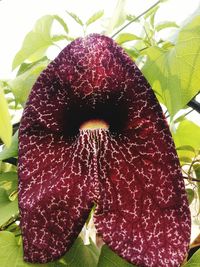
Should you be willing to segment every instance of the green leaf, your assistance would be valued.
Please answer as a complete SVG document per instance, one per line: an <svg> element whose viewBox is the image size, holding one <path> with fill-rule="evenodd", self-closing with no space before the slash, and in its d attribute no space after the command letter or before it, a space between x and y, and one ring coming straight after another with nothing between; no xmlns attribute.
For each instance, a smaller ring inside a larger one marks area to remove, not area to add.
<svg viewBox="0 0 200 267"><path fill-rule="evenodd" d="M149 18L150 22L152 27L154 27L154 24L155 16L157 12L157 10L161 7L158 5L148 11L145 15L144 17L145 19Z"/></svg>
<svg viewBox="0 0 200 267"><path fill-rule="evenodd" d="M162 95L162 101L166 106L172 117L191 100L199 91L200 77L200 52L199 54L200 46L200 16L196 16L192 21L185 25L180 31L174 46L172 48L165 50L155 46L147 49L143 51L143 54L147 55L147 61L143 68L143 73L150 83L153 89Z"/></svg>
<svg viewBox="0 0 200 267"><path fill-rule="evenodd" d="M182 145L184 146L177 147L176 150L183 150L190 151L195 153L195 150L192 146L188 145Z"/></svg>
<svg viewBox="0 0 200 267"><path fill-rule="evenodd" d="M156 13L160 7L161 6L157 5L156 6L148 11L144 16L145 20L146 19L151 16L154 15L154 17Z"/></svg>
<svg viewBox="0 0 200 267"><path fill-rule="evenodd" d="M193 255L187 263L182 266L184 267L199 267L200 265L200 249L198 249Z"/></svg>
<svg viewBox="0 0 200 267"><path fill-rule="evenodd" d="M6 223L10 218L18 213L18 201L16 197L14 200L15 201L11 201L8 195L6 190L5 189L0 187L0 226Z"/></svg>
<svg viewBox="0 0 200 267"><path fill-rule="evenodd" d="M75 14L72 12L65 11L80 25L83 26L84 24L80 18Z"/></svg>
<svg viewBox="0 0 200 267"><path fill-rule="evenodd" d="M135 48L127 48L125 47L124 49L128 55L132 58L132 60L136 61L136 60L139 56L140 55L139 51Z"/></svg>
<svg viewBox="0 0 200 267"><path fill-rule="evenodd" d="M192 202L194 198L195 194L194 195L194 190L189 188L190 189L186 189L187 196L189 204L189 206Z"/></svg>
<svg viewBox="0 0 200 267"><path fill-rule="evenodd" d="M17 190L18 178L18 176L16 172L3 172L5 173L0 173L0 188L4 189L4 191L5 189L9 198L10 194Z"/></svg>
<svg viewBox="0 0 200 267"><path fill-rule="evenodd" d="M37 61L36 61L32 63L23 63L21 64L19 69L17 73L17 77L18 76L29 70L33 68L33 67L38 65L38 63L45 62L45 64L48 64L50 61L46 56L42 58Z"/></svg>
<svg viewBox="0 0 200 267"><path fill-rule="evenodd" d="M64 265L56 265L56 267L68 266L69 267L95 267L97 266L98 258L99 254L95 244L93 243L92 243L89 245L84 245L84 244L81 238L77 238L77 239L68 253L65 254L59 262Z"/></svg>
<svg viewBox="0 0 200 267"><path fill-rule="evenodd" d="M191 163L192 162L192 158L184 156L179 156L179 159L182 164L187 163Z"/></svg>
<svg viewBox="0 0 200 267"><path fill-rule="evenodd" d="M58 21L63 28L66 33L68 34L69 32L68 26L67 25L63 19L59 16L58 15L54 15L53 18Z"/></svg>
<svg viewBox="0 0 200 267"><path fill-rule="evenodd" d="M131 14L127 14L126 17L127 20L130 21L137 19L136 18L136 16Z"/></svg>
<svg viewBox="0 0 200 267"><path fill-rule="evenodd" d="M23 252L21 236L20 238L16 238L13 233L7 231L3 231L1 232L0 233L0 266L3 267L29 267L34 266L32 267L37 267L41 266L42 267L47 267L52 265L46 264L31 264L23 261Z"/></svg>
<svg viewBox="0 0 200 267"><path fill-rule="evenodd" d="M164 29L172 27L170 28L174 27L175 28L179 28L179 27L175 22L169 21L162 21L164 22L159 22L161 23L157 24L155 28L156 28L156 32L157 30L158 32Z"/></svg>
<svg viewBox="0 0 200 267"><path fill-rule="evenodd" d="M101 10L97 12L92 15L86 22L86 26L88 26L96 21L101 18L104 14L104 10Z"/></svg>
<svg viewBox="0 0 200 267"><path fill-rule="evenodd" d="M181 121L175 133L173 133L173 138L177 147L183 147L183 146L188 148L190 147L196 150L200 149L200 127L194 123L188 120ZM177 150L179 157L186 157L193 158L194 156L194 151L188 149L186 150Z"/></svg>
<svg viewBox="0 0 200 267"><path fill-rule="evenodd" d="M2 231L0 234L0 267L27 267L29 266L40 267L38 266L45 267L96 267L97 263L97 257L89 245L84 245L82 239L80 238L77 239L70 250L60 260L53 262L45 264L31 264L23 261L23 250L21 236L20 238L16 238L13 233L6 231Z"/></svg>
<svg viewBox="0 0 200 267"><path fill-rule="evenodd" d="M1 161L12 157L16 157L18 154L18 131L13 135L12 139L11 144L9 148L5 147L4 148L0 153L0 159Z"/></svg>
<svg viewBox="0 0 200 267"><path fill-rule="evenodd" d="M126 42L132 41L135 40L141 40L142 38L134 34L128 33L123 33L119 35L118 36L115 41L119 44L121 45L122 44Z"/></svg>
<svg viewBox="0 0 200 267"><path fill-rule="evenodd" d="M13 62L13 69L14 69L28 59L33 62L38 60L42 57L43 57L48 47L53 44L53 42L51 38L51 29L54 18L54 16L49 15L45 16L44 16L37 21L33 30L27 34L22 45L22 47L16 55Z"/></svg>
<svg viewBox="0 0 200 267"><path fill-rule="evenodd" d="M73 41L75 39L72 37L70 37L66 35L61 35L63 34L59 35L54 35L52 36L52 40L55 42L65 40L69 41Z"/></svg>
<svg viewBox="0 0 200 267"><path fill-rule="evenodd" d="M8 104L4 95L4 93L3 89L0 83L0 137L7 147L9 147L11 143L12 133L12 128L11 119L8 108Z"/></svg>
<svg viewBox="0 0 200 267"><path fill-rule="evenodd" d="M108 35L110 35L113 31L113 30L117 28L121 25L126 21L126 15L125 10L126 0L118 0L115 8L111 18L110 18L106 33Z"/></svg>
<svg viewBox="0 0 200 267"><path fill-rule="evenodd" d="M194 164L194 166L193 167L195 172L196 178L200 180L200 164Z"/></svg>
<svg viewBox="0 0 200 267"><path fill-rule="evenodd" d="M16 100L23 105L27 100L29 94L31 90L31 89L39 75L46 67L49 62L48 60L43 61L45 60L40 61L40 59L37 64L34 64L34 63L24 72L20 75L18 75L15 79L8 81L9 86L11 87L12 91L15 96Z"/></svg>
<svg viewBox="0 0 200 267"><path fill-rule="evenodd" d="M109 248L107 245L104 245L101 250L101 253L99 259L98 266L96 267L134 267L134 266L136 267L136 265L133 265L129 263L120 257L110 249Z"/></svg>

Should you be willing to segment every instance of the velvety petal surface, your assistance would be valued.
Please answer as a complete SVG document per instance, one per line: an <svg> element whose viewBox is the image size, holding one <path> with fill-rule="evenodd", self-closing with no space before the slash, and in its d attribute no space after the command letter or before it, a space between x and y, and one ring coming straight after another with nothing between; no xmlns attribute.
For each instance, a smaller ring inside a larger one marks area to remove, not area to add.
<svg viewBox="0 0 200 267"><path fill-rule="evenodd" d="M121 256L131 262L140 266L164 267L179 266L187 253L190 236L190 214L182 176L173 141L163 114L152 90L140 71L122 49L114 43L112 39L101 35L94 34L84 38L77 39L65 48L40 76L32 90L21 121L19 139L19 204L21 216L21 225L23 236L25 260L32 262L44 262L55 260L68 250L80 232L94 204L96 204L95 223L98 231L109 246ZM102 119L109 125L109 129L83 130L79 129L82 123L94 119Z"/></svg>

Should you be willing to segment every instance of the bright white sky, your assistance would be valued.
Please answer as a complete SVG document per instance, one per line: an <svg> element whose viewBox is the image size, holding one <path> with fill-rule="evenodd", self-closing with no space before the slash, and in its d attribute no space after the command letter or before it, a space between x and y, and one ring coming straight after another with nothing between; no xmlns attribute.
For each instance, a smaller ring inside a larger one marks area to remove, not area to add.
<svg viewBox="0 0 200 267"><path fill-rule="evenodd" d="M11 70L12 61L16 53L20 48L25 35L33 28L35 21L43 15L52 14L57 14L63 17L69 26L70 30L73 34L73 36L79 35L79 28L75 27L75 23L71 21L65 10L71 11L80 16L83 20L87 20L94 12L104 9L105 14L105 18L111 16L113 10L117 3L117 0L0 0L0 34L1 38L0 43L0 79L3 79L12 77ZM163 4L160 9L156 18L157 21L161 21L170 20L175 21L179 24L187 18L200 4L200 0L192 0L188 1L180 0L170 0ZM127 0L126 8L130 14L138 15L152 5L157 0ZM99 23L97 22L94 26L90 28L90 32L100 32L102 29L98 27ZM134 25L130 26L134 28Z"/></svg>

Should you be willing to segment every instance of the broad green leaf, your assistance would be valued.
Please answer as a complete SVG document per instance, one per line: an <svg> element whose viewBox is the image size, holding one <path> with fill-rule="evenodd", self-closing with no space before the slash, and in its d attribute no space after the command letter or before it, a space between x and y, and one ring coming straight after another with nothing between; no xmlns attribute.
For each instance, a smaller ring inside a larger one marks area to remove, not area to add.
<svg viewBox="0 0 200 267"><path fill-rule="evenodd" d="M188 145L182 145L184 146L180 146L175 149L178 150L183 150L190 151L195 153L195 150L192 146Z"/></svg>
<svg viewBox="0 0 200 267"><path fill-rule="evenodd" d="M69 14L67 15L70 15L79 25L83 26L84 24L80 18L75 14L72 12L65 11Z"/></svg>
<svg viewBox="0 0 200 267"><path fill-rule="evenodd" d="M18 131L13 135L12 139L11 144L9 148L5 147L4 148L0 153L0 160L4 160L9 158L12 157L16 157L18 154Z"/></svg>
<svg viewBox="0 0 200 267"><path fill-rule="evenodd" d="M173 138L177 147L189 146L195 149L196 150L200 149L200 127L194 123L188 120L181 121L175 133L173 133ZM194 153L195 152L188 149L186 150L177 150L179 157L187 157L192 158L194 157Z"/></svg>
<svg viewBox="0 0 200 267"><path fill-rule="evenodd" d="M84 245L82 239L78 238L73 245L69 252L64 255L61 259L51 263L43 264L31 264L23 261L23 250L21 236L20 238L16 238L13 233L6 231L2 231L0 234L0 267L29 267L33 266L34 267L38 266L45 267L96 267L97 263L97 257L93 251L90 246Z"/></svg>
<svg viewBox="0 0 200 267"><path fill-rule="evenodd" d="M108 35L110 35L113 31L113 30L117 28L121 25L126 21L126 14L125 10L126 0L118 0L115 8L111 18L110 18L106 33Z"/></svg>
<svg viewBox="0 0 200 267"><path fill-rule="evenodd" d="M44 16L37 21L33 30L27 34L22 45L22 47L16 55L13 62L13 69L14 69L28 59L33 62L38 60L42 57L43 57L48 47L53 44L53 42L51 38L51 29L54 18L54 16L49 15L45 16Z"/></svg>
<svg viewBox="0 0 200 267"><path fill-rule="evenodd" d="M170 21L162 21L164 22L159 22L161 23L157 24L155 28L156 28L156 31L160 31L164 29L172 27L171 28L173 27L176 28L180 27L174 22Z"/></svg>
<svg viewBox="0 0 200 267"><path fill-rule="evenodd" d="M54 15L53 18L58 21L63 28L66 33L68 34L69 30L67 25L63 19L59 16L58 15Z"/></svg>
<svg viewBox="0 0 200 267"><path fill-rule="evenodd" d="M88 26L96 21L101 18L104 14L104 10L101 10L97 12L92 15L86 22L86 26Z"/></svg>
<svg viewBox="0 0 200 267"><path fill-rule="evenodd" d="M50 61L46 56L42 58L37 61L36 61L32 63L23 63L21 64L19 69L17 73L17 77L18 76L31 69L35 66L39 65L37 64L44 62L42 63L48 64Z"/></svg>
<svg viewBox="0 0 200 267"><path fill-rule="evenodd" d="M110 249L109 249L107 245L104 245L101 250L101 253L99 259L98 266L96 267L136 267L136 265L133 265L129 263L120 257Z"/></svg>
<svg viewBox="0 0 200 267"><path fill-rule="evenodd" d="M10 194L17 190L18 178L18 176L16 172L3 172L5 173L0 173L0 188L5 189L8 195L9 197L10 195Z"/></svg>
<svg viewBox="0 0 200 267"><path fill-rule="evenodd" d="M20 104L24 105L25 101L26 102L31 89L39 75L46 67L49 61L45 60L46 61L40 61L36 64L35 64L20 75L19 75L14 79L9 81L8 83L12 89L13 94L14 94L16 99Z"/></svg>
<svg viewBox="0 0 200 267"><path fill-rule="evenodd" d="M123 33L119 35L118 36L115 41L119 44L121 45L122 44L126 42L137 40L143 39L142 38L134 34L128 33Z"/></svg>
<svg viewBox="0 0 200 267"><path fill-rule="evenodd" d="M11 143L12 133L12 128L11 119L8 108L8 104L4 95L4 93L3 89L0 83L0 137L7 147L9 147Z"/></svg>
<svg viewBox="0 0 200 267"><path fill-rule="evenodd" d="M191 100L199 91L200 77L200 52L199 54L200 46L200 15L195 17L181 29L177 37L174 47L166 50L154 46L143 51L143 54L147 55L147 61L143 68L143 73L150 83L153 89L162 95L162 101L166 106L172 117Z"/></svg>
<svg viewBox="0 0 200 267"><path fill-rule="evenodd" d="M11 201L8 195L6 190L5 189L0 187L0 226L6 223L10 218L18 213L18 201L16 197L14 201Z"/></svg>
<svg viewBox="0 0 200 267"><path fill-rule="evenodd" d="M189 163L193 162L192 161L192 158L184 156L179 156L179 159L182 164ZM179 153L178 152L178 154L179 154Z"/></svg>
<svg viewBox="0 0 200 267"><path fill-rule="evenodd" d="M56 267L62 267L66 266L71 267L96 267L97 265L98 259L99 253L98 255L98 250L95 245L96 244L92 243L89 245L84 245L84 244L81 238L78 238L73 245L69 252L64 255L61 260L57 263Z"/></svg>
<svg viewBox="0 0 200 267"><path fill-rule="evenodd" d="M32 267L30 266L37 267L45 267L54 266L56 267L56 265L46 264L31 264L23 261L23 252L21 236L20 238L16 238L13 233L7 231L3 231L1 232L0 233L0 266L3 267Z"/></svg>
<svg viewBox="0 0 200 267"><path fill-rule="evenodd" d="M194 198L195 194L194 195L194 190L193 190L189 188L190 189L186 189L187 196L189 204L189 206L192 202Z"/></svg>
<svg viewBox="0 0 200 267"><path fill-rule="evenodd" d="M198 249L186 264L183 265L183 267L199 267L200 265L200 249Z"/></svg>

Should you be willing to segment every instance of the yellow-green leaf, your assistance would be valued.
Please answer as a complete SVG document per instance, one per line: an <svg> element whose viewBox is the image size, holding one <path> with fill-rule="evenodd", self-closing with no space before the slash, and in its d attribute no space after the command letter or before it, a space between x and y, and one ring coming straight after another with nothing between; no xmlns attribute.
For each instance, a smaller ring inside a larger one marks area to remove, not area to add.
<svg viewBox="0 0 200 267"><path fill-rule="evenodd" d="M0 137L7 147L9 147L11 143L12 133L12 128L11 119L8 108L8 104L6 98L5 98L3 89L0 84Z"/></svg>
<svg viewBox="0 0 200 267"><path fill-rule="evenodd" d="M23 252L21 236L20 238L16 238L14 234L10 232L6 231L2 231L1 233L0 231L0 266L3 267L29 267L34 266L32 267L37 267L41 266L42 267L46 267L51 266L51 265L45 264L31 264L23 261ZM56 265L53 265L54 266L56 267Z"/></svg>
<svg viewBox="0 0 200 267"><path fill-rule="evenodd" d="M33 30L27 34L24 40L21 48L17 54L16 55L13 61L13 69L14 69L28 59L32 62L36 61L43 57L48 47L53 44L53 42L51 36L51 29L53 21L56 17L49 15L45 16L44 16L37 21ZM57 17L56 20L58 20Z"/></svg>
<svg viewBox="0 0 200 267"><path fill-rule="evenodd" d="M46 67L48 63L48 60L43 60L45 61L39 61L39 63L35 64L32 65L34 66L30 68L26 71L16 77L15 79L8 81L9 86L11 87L12 91L15 96L17 101L23 105L26 101L32 87L39 75Z"/></svg>
<svg viewBox="0 0 200 267"><path fill-rule="evenodd" d="M158 23L155 28L156 28L157 31L160 31L167 28L178 28L179 27L175 22L169 21L164 21L159 23Z"/></svg>
<svg viewBox="0 0 200 267"><path fill-rule="evenodd" d="M118 27L123 24L126 20L126 15L125 8L126 0L118 0L115 8L111 18L110 18L106 33L108 35L112 33L114 29Z"/></svg>
<svg viewBox="0 0 200 267"><path fill-rule="evenodd" d="M131 264L126 261L120 257L110 249L109 248L107 245L104 245L102 248L101 253L99 259L98 266L96 267L136 267L136 265Z"/></svg>
<svg viewBox="0 0 200 267"><path fill-rule="evenodd" d="M167 107L169 112L173 116L191 100L199 91L200 77L200 26L200 15L196 15L188 24L181 28L174 45L168 49L162 49L155 46L144 50L143 54L147 55L147 60L145 66L144 64L143 72L145 76L151 84L152 88L162 96L162 101Z"/></svg>
<svg viewBox="0 0 200 267"><path fill-rule="evenodd" d="M200 126L188 120L181 121L175 133L173 133L173 138L175 142L177 148L178 148L177 152L178 152L179 157L185 157L190 158L190 159L194 157L194 150L197 150L200 149ZM181 146L184 149L180 149ZM190 150L189 148L190 146L191 148ZM192 148L194 149L193 151Z"/></svg>
<svg viewBox="0 0 200 267"><path fill-rule="evenodd" d="M69 16L70 14L70 17L74 19L79 25L83 26L84 24L82 21L75 13L66 11L68 14Z"/></svg>
<svg viewBox="0 0 200 267"><path fill-rule="evenodd" d="M104 14L104 10L101 10L95 13L86 21L86 25L88 26L93 23L97 20L101 18Z"/></svg>
<svg viewBox="0 0 200 267"><path fill-rule="evenodd" d="M183 265L183 267L199 267L200 265L200 249L198 249L186 264Z"/></svg>
<svg viewBox="0 0 200 267"><path fill-rule="evenodd" d="M9 148L5 147L4 147L2 151L0 151L0 159L1 161L12 157L16 157L18 154L18 130L12 137L12 139L11 144Z"/></svg>
<svg viewBox="0 0 200 267"><path fill-rule="evenodd" d="M136 40L140 40L142 38L134 34L128 33L123 33L119 35L118 36L115 41L119 44L123 44L123 43Z"/></svg>

